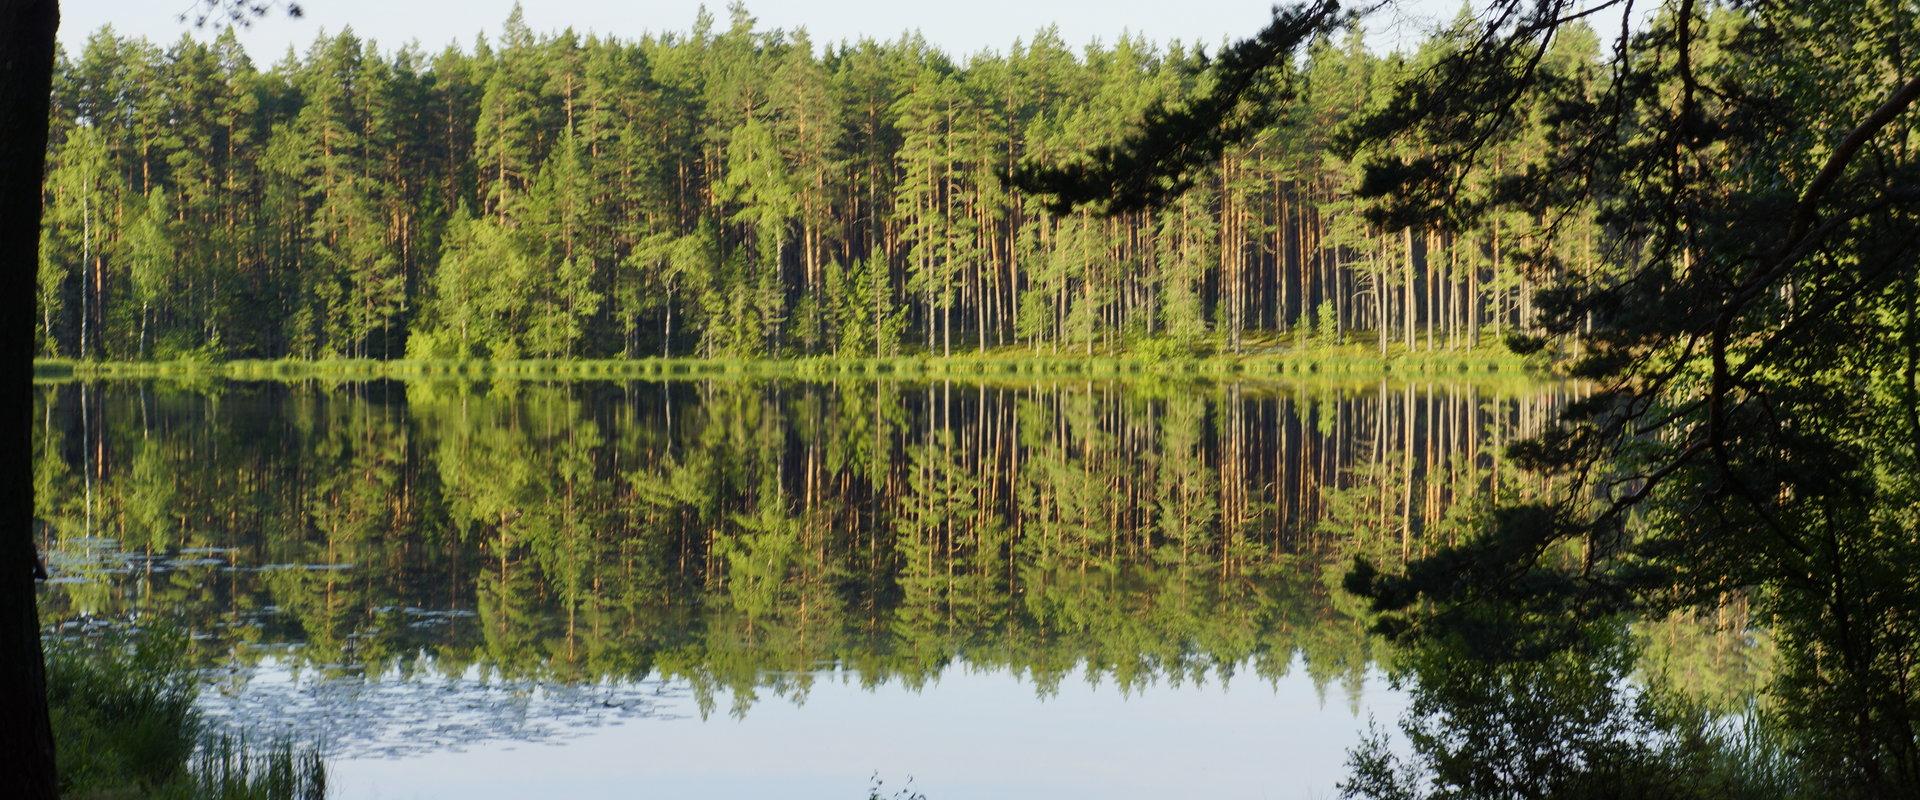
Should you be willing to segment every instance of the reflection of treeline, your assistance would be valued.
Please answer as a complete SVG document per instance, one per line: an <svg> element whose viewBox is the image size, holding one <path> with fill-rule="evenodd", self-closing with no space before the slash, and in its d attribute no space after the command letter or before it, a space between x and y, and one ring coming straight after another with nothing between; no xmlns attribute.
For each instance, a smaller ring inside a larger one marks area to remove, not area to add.
<svg viewBox="0 0 1920 800"><path fill-rule="evenodd" d="M444 670L480 662L510 673L580 678L661 670L709 688L803 690L807 672L838 662L871 680L926 681L955 658L1030 671L1043 687L1084 666L1129 685L1159 676L1183 680L1251 660L1266 675L1287 669L1299 654L1321 680L1355 681L1372 658L1360 613L1334 601L1333 579L1353 552L1412 554L1451 534L1449 515L1521 479L1499 456L1502 443L1542 424L1559 395L1385 384L1326 395L1250 385L1156 387L1062 381L1019 388L970 384L720 382L663 384L223 384L202 392L143 383L44 387L36 432L43 543L66 576L46 601L52 618L145 611L175 614L227 646L303 641L310 662L408 668L423 650ZM109 537L134 553L132 575L85 565L94 537ZM471 618L420 613L459 609Z"/></svg>

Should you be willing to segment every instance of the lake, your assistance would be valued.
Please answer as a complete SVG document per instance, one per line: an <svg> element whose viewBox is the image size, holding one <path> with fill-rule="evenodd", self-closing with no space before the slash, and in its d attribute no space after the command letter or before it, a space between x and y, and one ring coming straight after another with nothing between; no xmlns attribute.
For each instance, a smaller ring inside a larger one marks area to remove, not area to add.
<svg viewBox="0 0 1920 800"><path fill-rule="evenodd" d="M1392 563L1459 537L1469 514L1495 492L1525 491L1529 479L1502 462L1503 443L1546 424L1568 390L1525 383L1062 381L979 382L709 380L656 382L123 382L41 384L36 415L37 538L54 574L40 598L48 629L69 637L164 623L190 632L211 716L254 737L293 735L325 745L337 798L683 797L861 798L923 791L929 798L1332 797L1347 750L1372 721L1390 728L1405 702L1390 684L1391 653L1367 636L1364 608L1336 587L1355 556Z"/></svg>

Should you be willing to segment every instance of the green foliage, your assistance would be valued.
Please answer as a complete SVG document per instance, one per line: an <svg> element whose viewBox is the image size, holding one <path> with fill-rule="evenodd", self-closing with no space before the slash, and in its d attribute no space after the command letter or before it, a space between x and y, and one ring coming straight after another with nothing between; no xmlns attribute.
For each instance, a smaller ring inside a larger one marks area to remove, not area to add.
<svg viewBox="0 0 1920 800"><path fill-rule="evenodd" d="M302 359L212 361L194 357L165 362L75 362L57 359L36 360L37 376L50 382L84 379L166 378L190 381L217 377L295 381L304 379L365 380L381 378L490 377L596 380L617 377L873 377L979 379L982 375L1007 378L1092 375L1121 379L1139 377L1201 382L1225 379L1331 385L1376 385L1381 378L1396 380L1419 376L1478 383L1521 385L1537 382L1544 373L1539 364L1498 349L1431 353L1391 349L1384 357L1371 346L1326 346L1308 342L1288 349L1260 338L1261 352L1236 355L1220 352L1224 344L1216 339L1187 342L1143 338L1121 352L1102 352L1091 358L1078 353L1053 355L1014 348L946 357L896 351L894 355L875 357L861 353L818 357L694 357L622 359L539 359L463 356L450 349L426 349L424 357L383 360L353 359L306 360ZM423 330L414 334L420 348L444 347L436 335Z"/></svg>
<svg viewBox="0 0 1920 800"><path fill-rule="evenodd" d="M201 734L192 702L198 690L195 678L185 659L185 641L178 635L156 635L125 644L109 644L92 653L54 639L49 642L48 665L49 706L53 714L62 780L70 792L110 786L162 787L180 778Z"/></svg>
<svg viewBox="0 0 1920 800"><path fill-rule="evenodd" d="M828 318L834 331L838 333L834 351L836 356L864 355L879 358L890 356L897 352L906 322L904 312L894 304L886 273L876 262L866 259L857 259L844 267L837 261L828 262L826 273L826 295L829 306Z"/></svg>
<svg viewBox="0 0 1920 800"><path fill-rule="evenodd" d="M1312 327L1314 337L1320 341L1327 342L1337 342L1339 338L1337 313L1331 303L1322 302L1315 310Z"/></svg>
<svg viewBox="0 0 1920 800"><path fill-rule="evenodd" d="M152 307L156 301L166 296L171 288L178 257L169 228L171 222L165 194L156 188L133 212L133 220L128 226L121 244L124 249L123 257L128 264L133 292L141 310L139 355L145 358L151 351L147 339Z"/></svg>
<svg viewBox="0 0 1920 800"><path fill-rule="evenodd" d="M1367 221L1390 230L1437 224L1489 227L1508 244L1492 252L1536 264L1509 274L1524 282L1540 268L1570 267L1544 291L1519 295L1538 309L1538 326L1503 331L1520 351L1552 353L1602 388L1556 427L1512 448L1518 464L1562 486L1558 497L1501 508L1474 536L1385 576L1362 564L1348 582L1387 614L1383 628L1410 641L1461 641L1484 659L1545 663L1582 650L1584 625L1705 611L1736 595L1753 608L1779 650L1764 718L1802 790L1825 797L1892 798L1920 790L1920 491L1920 393L1914 390L1920 307L1916 207L1903 189L1920 177L1920 83L1895 55L1920 45L1910 9L1895 5L1662 3L1642 30L1618 41L1612 63L1595 64L1592 32L1567 23L1571 2L1500 2L1483 18L1463 17L1420 71L1344 130L1337 148L1360 166ZM1621 238L1611 259L1583 259L1595 236ZM1548 208L1594 209L1592 219L1555 223Z"/></svg>
<svg viewBox="0 0 1920 800"><path fill-rule="evenodd" d="M1587 648L1561 651L1540 660L1487 661L1462 641L1428 641L1397 662L1408 672L1399 680L1413 695L1402 723L1408 753L1401 755L1392 738L1377 729L1349 757L1350 776L1341 784L1342 796L1359 800L1430 800L1501 797L1552 798L1556 800L1615 798L1790 800L1817 796L1772 728L1758 724L1753 712L1728 719L1686 710L1683 702L1627 682L1635 652L1618 631L1589 625Z"/></svg>
<svg viewBox="0 0 1920 800"><path fill-rule="evenodd" d="M435 282L433 304L429 312L432 326L415 333L416 340L408 343L408 355L417 358L514 358L522 353L517 329L526 296L523 287L532 280L534 267L514 239L510 230L489 219L468 217L463 208L455 215L445 235L445 249Z"/></svg>
<svg viewBox="0 0 1920 800"><path fill-rule="evenodd" d="M325 771L319 758L284 744L260 750L223 735L209 733L194 705L200 680L188 657L186 639L182 634L155 631L88 644L50 637L47 656L48 700L53 722L62 796L74 798L140 797L187 800L314 800L325 797Z"/></svg>
<svg viewBox="0 0 1920 800"><path fill-rule="evenodd" d="M1007 351L1092 356L1166 338L1175 349L1242 351L1243 341L1329 306L1339 330L1420 328L1432 353L1481 348L1478 328L1530 329L1529 280L1502 250L1515 228L1417 232L1414 246L1369 222L1354 197L1358 162L1331 153L1327 134L1373 103L1402 72L1353 38L1308 49L1301 69L1266 70L1254 61L1288 43L1275 41L1220 57L1254 71L1221 80L1198 51L1132 36L1077 51L1048 31L1008 51L955 60L913 37L815 48L803 31L761 30L743 8L722 32L617 38L532 31L516 9L497 35L467 50L384 49L349 32L326 35L287 59L256 68L231 33L162 49L103 30L58 67L37 326L43 355L122 361L177 358L434 359L835 356ZM1163 189L1165 204L1116 216L1055 212L1010 186L1023 161L1124 142L1150 108L1177 116L1227 111L1252 141L1234 145L1211 133L1179 159L1196 171ZM1256 99L1293 96L1300 113L1262 114ZM1606 241L1558 251L1568 260L1591 260ZM1294 45L1334 20L1319 14Z"/></svg>

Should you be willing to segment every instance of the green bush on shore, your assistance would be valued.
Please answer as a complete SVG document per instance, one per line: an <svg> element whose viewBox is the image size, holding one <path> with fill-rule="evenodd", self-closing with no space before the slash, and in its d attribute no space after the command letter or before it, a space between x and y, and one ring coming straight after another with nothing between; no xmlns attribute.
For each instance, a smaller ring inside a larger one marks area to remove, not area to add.
<svg viewBox="0 0 1920 800"><path fill-rule="evenodd" d="M367 359L99 362L44 359L36 362L36 377L42 381L157 378L182 379L225 378L240 380L502 378L553 379L641 379L744 376L814 378L847 377L945 378L952 377L1107 377L1147 376L1208 378L1329 376L1516 377L1546 373L1537 362L1499 348L1410 350L1395 346L1383 354L1375 345L1315 339L1301 342L1248 338L1237 353L1221 351L1217 345L1154 339L1137 342L1125 350L1050 352L1011 348L940 355L925 353L892 356L828 355L793 357L464 360L409 359L384 361Z"/></svg>
<svg viewBox="0 0 1920 800"><path fill-rule="evenodd" d="M151 798L158 800L320 800L326 796L325 769L319 755L282 742L259 748L228 734L210 730L195 705L199 684L186 659L184 635L152 631L96 643L47 638L48 700L55 740L62 797L80 800Z"/></svg>

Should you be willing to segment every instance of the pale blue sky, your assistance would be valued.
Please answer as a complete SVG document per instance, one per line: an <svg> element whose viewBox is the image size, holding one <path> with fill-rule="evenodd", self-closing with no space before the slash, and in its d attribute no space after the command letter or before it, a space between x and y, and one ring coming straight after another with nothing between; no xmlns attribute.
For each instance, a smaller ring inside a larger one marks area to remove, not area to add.
<svg viewBox="0 0 1920 800"><path fill-rule="evenodd" d="M885 39L915 29L950 54L967 55L989 47L998 50L1048 24L1057 24L1067 42L1081 46L1097 37L1109 42L1125 31L1145 32L1153 41L1200 41L1209 45L1257 31L1270 17L1271 0L960 0L954 3L913 0L750 0L748 7L763 28L806 27L817 43L870 36ZM275 61L290 44L300 51L322 30L334 32L345 26L390 48L414 39L433 51L454 40L467 45L479 31L496 32L515 0L301 0L305 18L291 19L276 11L240 35L257 62ZM689 29L701 0L539 0L523 3L528 24L539 32L570 27L631 38L647 31L677 31ZM62 3L61 41L70 51L77 50L91 32L109 22L120 32L167 44L192 28L178 19L194 0L68 0ZM1401 9L1376 18L1367 27L1384 41L1412 40L1438 18L1452 17L1461 0L1403 0ZM724 21L726 0L705 4Z"/></svg>

